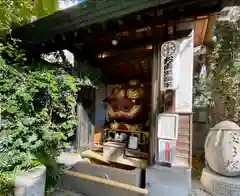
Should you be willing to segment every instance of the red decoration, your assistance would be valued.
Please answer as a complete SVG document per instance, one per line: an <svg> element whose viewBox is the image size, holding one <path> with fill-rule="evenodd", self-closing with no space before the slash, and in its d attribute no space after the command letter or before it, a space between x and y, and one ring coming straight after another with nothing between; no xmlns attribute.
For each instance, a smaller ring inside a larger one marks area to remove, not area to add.
<svg viewBox="0 0 240 196"><path fill-rule="evenodd" d="M170 161L170 146L169 142L166 142L165 145L165 159L166 161Z"/></svg>

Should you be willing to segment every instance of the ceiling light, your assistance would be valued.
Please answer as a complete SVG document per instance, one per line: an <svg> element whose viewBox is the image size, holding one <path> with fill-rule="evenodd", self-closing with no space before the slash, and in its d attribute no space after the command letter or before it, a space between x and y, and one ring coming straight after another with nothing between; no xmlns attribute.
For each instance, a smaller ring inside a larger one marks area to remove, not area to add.
<svg viewBox="0 0 240 196"><path fill-rule="evenodd" d="M119 43L118 42L117 40L112 40L112 45L115 46Z"/></svg>

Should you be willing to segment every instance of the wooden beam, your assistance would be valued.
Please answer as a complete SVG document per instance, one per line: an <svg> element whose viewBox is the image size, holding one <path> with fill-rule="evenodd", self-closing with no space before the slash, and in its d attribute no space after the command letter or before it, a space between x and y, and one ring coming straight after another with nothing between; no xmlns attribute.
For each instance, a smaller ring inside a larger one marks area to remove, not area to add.
<svg viewBox="0 0 240 196"><path fill-rule="evenodd" d="M145 45L156 43L156 40L152 37L148 37L148 39L144 38L130 41L127 40L121 41L120 40L117 46L117 47L112 45L104 46L106 47L92 48L85 48L83 49L84 53L91 54L94 56L97 56L95 55L102 52L115 51L120 52L122 51L131 49L141 47ZM163 42L160 39L159 38L159 43Z"/></svg>
<svg viewBox="0 0 240 196"><path fill-rule="evenodd" d="M139 75L131 76L128 77L124 76L123 78L123 75L114 75L114 77L103 77L103 83L106 84L124 84L128 82L129 80L134 79L138 79L138 80L142 82L140 83L149 83L151 81L151 77L147 77Z"/></svg>
<svg viewBox="0 0 240 196"><path fill-rule="evenodd" d="M134 47L140 46L141 45L137 43L143 43L137 41L137 39L139 39L143 40L146 44L159 43L165 40L173 39L177 37L186 36L189 34L190 26L197 22L197 23L204 20L206 18L202 19L193 19L185 21L181 20L181 21L170 20L166 21L166 24L168 23L168 28L167 25L161 23L159 26L158 23L151 24L144 27L146 28L139 29L144 31L145 29L150 28L150 29L152 36L148 36L146 35L141 38L134 37L124 36L117 38L119 43L129 43ZM118 50L118 48L121 52L121 44L116 46L112 46L111 42L110 44L111 39L116 39L116 37L112 36L114 37L109 37L104 39L109 39L108 44L106 42L104 43L95 41L95 46L87 46L85 44L85 49L82 50L85 50L91 53L98 52L106 50L106 51L113 50ZM129 30L130 34L133 35L135 31L139 31L140 30L135 27L130 29ZM148 39L150 41L144 41L144 39ZM136 42L136 46L132 43ZM164 27L165 29L165 37L164 34ZM173 31L172 33L169 31ZM97 44L98 47L96 47Z"/></svg>
<svg viewBox="0 0 240 196"><path fill-rule="evenodd" d="M103 45L99 42L95 42L95 46L88 47L90 46L84 46L84 43L81 43L82 48L82 52L90 57L95 58L96 54L106 51L106 52L111 51L115 51L119 52L133 48L141 47L148 44L151 44L164 41L163 37L163 27L159 28L157 26L158 32L155 32L153 36L145 36L139 39L131 40L128 38L122 37L119 41L118 39L118 44L119 45L115 46L110 43L111 37L108 44ZM45 47L41 46L35 47L35 48L39 48L43 52L49 52L54 51L58 49L67 49L72 46L71 42L68 41L70 40L62 41L61 42L61 37L56 37L54 41L54 44L53 42L45 43ZM192 19L187 21L179 21L182 22L176 21L177 30L176 34L177 33L178 37L182 35L186 36L186 33L189 33L188 30L184 31L185 26L189 26L190 22L192 25L196 21L200 21L204 19L198 19L194 20ZM30 51L34 51L33 47Z"/></svg>
<svg viewBox="0 0 240 196"><path fill-rule="evenodd" d="M125 51L116 56L111 56L106 58L100 59L95 59L95 63L100 65L105 64L110 66L114 64L116 64L116 62L127 62L132 63L129 61L139 59L146 59L151 58L152 53L153 52L149 50L141 51L142 52L136 51L136 53L133 49L133 51Z"/></svg>
<svg viewBox="0 0 240 196"><path fill-rule="evenodd" d="M208 17L208 23L206 31L204 38L204 39L203 43L206 44L208 44L212 42L213 32L213 27L215 23L216 19L216 16L212 15Z"/></svg>
<svg viewBox="0 0 240 196"><path fill-rule="evenodd" d="M203 45L204 43L206 33L208 25L208 19L204 19L204 24L202 28L201 37L201 43L198 45Z"/></svg>
<svg viewBox="0 0 240 196"><path fill-rule="evenodd" d="M36 47L43 41L48 45L48 41L55 40L54 36L55 37L60 34L64 34L66 36L66 40L69 44L73 44L77 42L81 42L87 40L92 40L92 36L99 36L99 28L94 35L94 30L90 33L87 29L97 25L97 23L89 20L85 21L77 20L77 18L83 13L77 12L74 8L72 13L71 11L71 15L72 17L73 11L75 18L67 17L69 13L64 11L64 12L45 18L34 23L26 26L20 30L14 32L15 36L19 35L22 40L28 43L25 48L39 52L42 52L41 49L46 50L46 48ZM140 14L143 21L144 19L143 15L146 13L151 12L159 13L165 15L164 12L175 12L175 19L185 18L187 17L206 14L212 13L220 10L220 5L218 0L210 3L209 0L199 0L195 1L187 1L179 2L177 5L176 2L164 6L156 7L152 7L138 12L137 14ZM136 17L136 12L131 12L133 13L126 16L120 17L115 18L119 26L119 22L123 17L123 22L124 22L122 26L126 25L125 22L130 18ZM53 23L51 22L57 19L60 21L59 24L54 24L55 27L51 26ZM59 49L61 44L60 44L55 41L56 46L50 46L53 48ZM106 25L116 22L113 20L109 20ZM114 28L107 28L107 31L114 31ZM74 32L78 32L78 36L74 36ZM30 34L33 35L35 36L29 36ZM85 27L83 23L87 25ZM43 27L46 30L42 30Z"/></svg>
<svg viewBox="0 0 240 196"><path fill-rule="evenodd" d="M162 16L157 17L155 20L155 16L150 16L147 14L143 14L145 15L141 15L141 20L137 20L135 15L129 16L121 19L123 25L119 25L119 20L113 21L110 22L108 26L110 27L107 29L102 33L100 34L97 29L95 33L93 30L93 36L92 36L87 40L85 40L85 46L89 48L92 48L98 46L102 46L110 44L112 40L128 40L135 39L137 34L144 28L152 26L155 21L159 21L157 22L159 23L163 22Z"/></svg>

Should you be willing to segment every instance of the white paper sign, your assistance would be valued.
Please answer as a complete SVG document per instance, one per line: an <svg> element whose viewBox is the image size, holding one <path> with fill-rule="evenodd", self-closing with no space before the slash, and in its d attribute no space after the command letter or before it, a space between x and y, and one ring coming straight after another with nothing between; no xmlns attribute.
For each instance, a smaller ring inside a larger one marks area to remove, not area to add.
<svg viewBox="0 0 240 196"><path fill-rule="evenodd" d="M159 114L158 119L158 138L165 139L177 140L178 134L178 124L179 118L178 114Z"/></svg>

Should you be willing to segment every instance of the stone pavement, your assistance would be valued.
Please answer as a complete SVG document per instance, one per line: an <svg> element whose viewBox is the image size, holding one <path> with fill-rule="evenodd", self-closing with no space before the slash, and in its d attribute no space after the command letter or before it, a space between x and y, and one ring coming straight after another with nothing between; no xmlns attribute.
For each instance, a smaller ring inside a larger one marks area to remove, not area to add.
<svg viewBox="0 0 240 196"><path fill-rule="evenodd" d="M70 191L64 190L62 190L58 189L57 191L56 189L52 196L83 196L85 195L75 193Z"/></svg>
<svg viewBox="0 0 240 196"><path fill-rule="evenodd" d="M193 189L192 192L192 196L212 196L205 191L206 190L200 189Z"/></svg>
<svg viewBox="0 0 240 196"><path fill-rule="evenodd" d="M201 184L199 179L193 178L192 181L192 196L211 196L210 194L206 192Z"/></svg>

